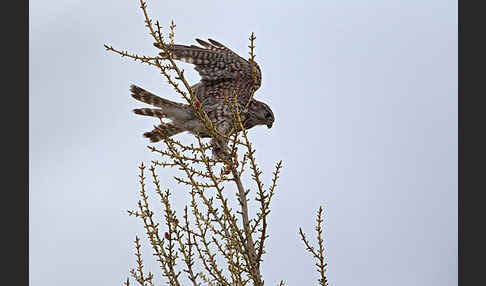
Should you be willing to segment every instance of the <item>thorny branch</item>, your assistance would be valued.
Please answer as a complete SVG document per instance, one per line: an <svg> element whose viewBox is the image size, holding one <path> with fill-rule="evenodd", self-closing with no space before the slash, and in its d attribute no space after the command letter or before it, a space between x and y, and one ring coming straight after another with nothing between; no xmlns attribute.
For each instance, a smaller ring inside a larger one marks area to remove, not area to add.
<svg viewBox="0 0 486 286"><path fill-rule="evenodd" d="M116 49L109 45L103 45L107 50L157 68L176 92L190 104L197 118L201 121L212 138L218 139L225 138L230 144L229 158L222 160L211 159L207 153L212 146L196 135L197 143L188 145L169 137L163 137L164 149L159 149L154 146L147 147L163 159L153 160L149 169L156 192L164 209L165 231L162 235L150 206L145 183L145 164L140 164L140 198L137 211L127 211L142 221L154 255L159 263L162 275L170 286L191 285L195 286L204 285L239 285L264 285L260 268L266 239L269 238L267 220L270 210L270 203L276 191L277 183L282 165L281 161L277 162L270 187L265 188L262 179L262 172L257 166L254 149L240 116L240 111L235 96L224 96L228 108L233 111L233 133L229 135L218 133L184 76L184 71L177 66L167 45L174 43L176 25L172 20L169 27L168 43L165 42L159 22L153 23L148 14L146 1L139 0L145 24L155 42L157 48L163 51L162 56L143 56ZM185 206L181 221L171 204L171 190L162 190L162 183L156 173L157 167L174 168L183 173L173 178L179 183L186 187L191 198L189 203ZM137 236L135 242L137 268L130 270L131 278L143 286L152 286L154 276L151 272L145 274L140 248L140 241ZM256 187L255 200L260 210L250 219L249 212L248 196L251 191L245 188L241 178L249 165L251 178ZM319 251L315 252L301 231L302 238L308 249L319 261L318 265L321 275L320 285L327 285L324 274L323 250L320 226L318 230ZM251 32L250 41L250 61L252 65L252 74L256 78L254 44L256 37ZM230 199L232 192L236 195L237 202L232 203ZM252 99L256 88L252 88L249 103ZM321 221L321 209L318 216L318 225ZM238 157L239 148L243 149L243 154ZM130 281L127 277L125 285L129 286ZM226 267L221 267L221 263L225 263ZM278 285L285 285L282 280ZM235 206L240 208L234 211Z"/></svg>
<svg viewBox="0 0 486 286"><path fill-rule="evenodd" d="M326 275L326 269L327 263L324 262L324 251L322 233L322 228L321 226L323 221L322 218L322 213L323 209L320 207L317 214L316 225L315 229L317 233L318 247L320 248L316 251L314 247L311 246L304 232L299 227L299 232L301 239L304 243L307 251L311 253L312 255L318 262L316 263L317 269L320 275L320 279L318 281L320 285L324 286L328 286Z"/></svg>

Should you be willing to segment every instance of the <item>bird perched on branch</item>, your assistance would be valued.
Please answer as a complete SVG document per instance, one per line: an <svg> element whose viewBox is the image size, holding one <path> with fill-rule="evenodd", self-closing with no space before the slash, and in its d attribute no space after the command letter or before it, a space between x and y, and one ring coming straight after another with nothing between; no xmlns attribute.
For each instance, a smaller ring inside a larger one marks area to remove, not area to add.
<svg viewBox="0 0 486 286"><path fill-rule="evenodd" d="M190 87L198 101L192 103L204 110L218 133L228 135L233 131L233 113L225 101L225 97L230 98L236 96L241 119L245 130L258 125L265 125L271 129L275 119L273 112L267 104L252 98L252 94L261 86L261 72L259 66L250 60L246 60L220 43L210 39L206 42L199 39L195 39L202 47L194 45L189 46L173 44L165 45L173 59L193 64L201 77L201 81ZM134 113L141 115L170 119L170 123L163 123L149 132L144 133L145 137L149 138L151 142L158 142L165 136L169 137L185 131L205 137L212 137L204 125L196 116L192 105L174 102L160 97L137 86L131 85L131 94L133 98L156 107L157 108L146 108L134 109ZM213 156L221 158L227 147L227 140L223 138L212 138ZM169 56L164 51L159 54L165 59ZM156 42L155 47L162 49Z"/></svg>

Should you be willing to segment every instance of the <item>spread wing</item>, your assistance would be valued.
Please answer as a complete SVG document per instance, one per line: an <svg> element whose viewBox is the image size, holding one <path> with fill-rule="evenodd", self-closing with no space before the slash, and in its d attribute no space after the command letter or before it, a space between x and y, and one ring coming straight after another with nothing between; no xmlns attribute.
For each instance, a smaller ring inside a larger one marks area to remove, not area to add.
<svg viewBox="0 0 486 286"><path fill-rule="evenodd" d="M247 85L250 89L252 85L255 91L261 86L261 73L260 69L256 63L253 64L253 73L252 70L252 64L219 42L209 39L209 43L199 39L195 39L202 47L194 45L189 46L181 45L167 45L168 50L171 52L174 59L190 63L195 65L195 70L201 75L201 82L207 85L211 85L225 81L230 81L237 82L239 86ZM164 57L167 55L163 52L159 54ZM153 44L158 47L157 43Z"/></svg>

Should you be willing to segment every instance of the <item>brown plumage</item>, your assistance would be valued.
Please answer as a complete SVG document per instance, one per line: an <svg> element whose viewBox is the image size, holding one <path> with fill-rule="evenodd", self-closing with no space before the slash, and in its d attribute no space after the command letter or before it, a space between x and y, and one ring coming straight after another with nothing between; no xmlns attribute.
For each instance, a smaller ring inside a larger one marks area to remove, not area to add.
<svg viewBox="0 0 486 286"><path fill-rule="evenodd" d="M201 81L191 87L218 132L229 135L228 133L232 130L232 113L224 102L224 94L229 97L236 95L240 111L241 118L246 129L249 129L257 125L266 125L271 128L274 121L274 115L269 106L262 102L254 99L247 105L250 95L261 86L261 72L258 64L245 60L225 46L209 38L209 43L201 40L195 39L201 46L170 45L166 46L174 59L193 64L201 77ZM170 119L171 123L163 123L153 130L143 134L153 142L159 142L162 138L161 132L169 137L185 131L205 137L210 137L202 124L195 116L191 107L187 104L177 103L160 97L137 86L131 85L132 97L140 101L158 108L146 108L134 109L135 114ZM226 146L226 142L217 142L213 141L214 146L213 153L216 157L220 157L221 147ZM160 52L161 57L167 57L166 53Z"/></svg>
<svg viewBox="0 0 486 286"><path fill-rule="evenodd" d="M161 124L152 130L152 131L143 133L144 137L149 138L151 142L158 142L162 140L164 136L169 137L185 131L181 129L170 123L166 123L168 124Z"/></svg>

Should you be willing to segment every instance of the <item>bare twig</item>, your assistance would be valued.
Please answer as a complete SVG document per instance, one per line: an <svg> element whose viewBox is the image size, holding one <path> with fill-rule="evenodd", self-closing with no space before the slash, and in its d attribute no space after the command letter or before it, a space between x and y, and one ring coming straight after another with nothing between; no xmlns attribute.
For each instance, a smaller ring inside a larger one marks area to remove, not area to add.
<svg viewBox="0 0 486 286"><path fill-rule="evenodd" d="M226 106L233 114L232 131L224 135L215 128L184 75L184 71L177 66L170 50L170 45L174 45L175 31L176 24L171 20L167 43L158 20L153 22L148 15L146 1L139 0L145 24L155 42L154 45L162 51L159 56L142 56L105 45L106 49L119 55L157 68L171 86L191 107L196 117L203 125L207 134L214 140L223 140L229 144L227 159L211 159L207 153L213 146L204 142L202 138L196 135L197 143L188 145L166 136L161 132L164 148L159 149L153 146L147 147L162 157L161 161L153 160L150 170L155 191L159 197L164 210L164 226L166 230L161 234L161 226L156 221L148 201L144 173L145 167L143 162L140 167L140 198L137 210L128 211L129 215L139 218L143 224L154 255L159 263L162 274L171 286L189 285L232 285L243 286L249 284L259 286L264 285L260 267L268 233L267 219L270 212L270 203L276 191L277 182L282 165L281 161L277 162L270 187L265 188L262 178L262 172L258 167L254 149L243 123L241 109L246 109L253 98L257 82L257 73L255 59L255 35L251 33L249 46L250 60L253 78L253 86L250 90L251 94L246 106L240 106L235 95L224 95ZM173 178L187 189L191 199L184 208L183 221L179 222L176 213L171 204L171 193L169 189L162 191L162 183L156 173L157 167L170 168L183 172ZM322 231L320 227L322 208L318 214L318 237L319 251L312 248L306 239L304 233L300 230L301 236L307 248L318 260L318 270L322 276L320 281L321 285L328 285L324 275L325 267L323 253ZM143 286L153 286L153 273L145 274L140 249L140 239L136 237L136 258L137 268L130 271L132 278ZM250 217L248 196L251 190L244 187L242 177L247 168L255 187L255 199L259 208L254 217ZM230 194L236 194L239 205L234 211L228 198ZM160 130L160 126L154 126L155 130ZM281 281L278 285L283 286L285 282ZM124 285L129 286L128 278ZM227 266L221 266L222 260ZM238 152L243 152L239 159ZM218 169L222 164L225 169Z"/></svg>
<svg viewBox="0 0 486 286"><path fill-rule="evenodd" d="M316 225L315 229L317 233L318 245L319 248L316 252L315 248L311 246L309 242L301 228L299 228L299 232L302 240L306 246L306 250L312 254L314 258L318 260L317 264L316 262L317 270L320 275L319 284L323 286L328 286L326 275L326 269L327 263L324 262L324 251L322 233L322 229L321 225L323 220L322 219L322 213L323 209L320 207L317 214Z"/></svg>

